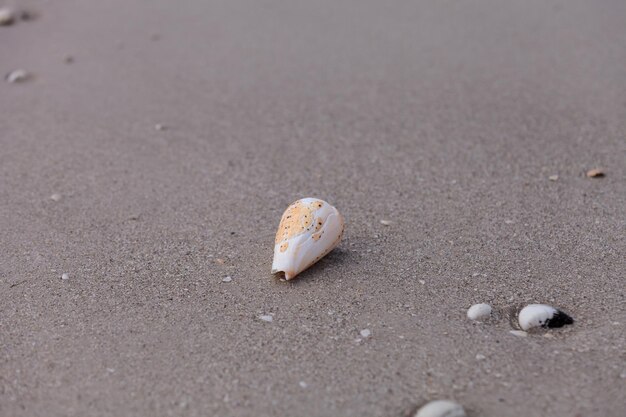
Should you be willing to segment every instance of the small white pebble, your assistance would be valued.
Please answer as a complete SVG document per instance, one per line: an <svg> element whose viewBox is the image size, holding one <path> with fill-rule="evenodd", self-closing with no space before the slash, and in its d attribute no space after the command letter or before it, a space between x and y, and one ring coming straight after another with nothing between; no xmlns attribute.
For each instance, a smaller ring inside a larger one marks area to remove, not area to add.
<svg viewBox="0 0 626 417"><path fill-rule="evenodd" d="M486 358L486 356L481 354L476 354L475 359L480 361L481 360L487 359Z"/></svg>
<svg viewBox="0 0 626 417"><path fill-rule="evenodd" d="M516 222L513 220L509 219L505 219L504 222L506 224L513 224Z"/></svg>
<svg viewBox="0 0 626 417"><path fill-rule="evenodd" d="M272 322L273 320L273 316L271 315L261 315L260 314L259 319L266 322Z"/></svg>
<svg viewBox="0 0 626 417"><path fill-rule="evenodd" d="M510 333L516 336L521 337L527 337L527 332L519 330L511 330Z"/></svg>
<svg viewBox="0 0 626 417"><path fill-rule="evenodd" d="M60 201L62 197L60 194L56 193L50 196L50 199L56 202Z"/></svg>
<svg viewBox="0 0 626 417"><path fill-rule="evenodd" d="M471 306L467 311L467 317L471 320L483 320L489 318L492 312L492 308L490 305L483 303L477 304Z"/></svg>
<svg viewBox="0 0 626 417"><path fill-rule="evenodd" d="M425 285L426 281L424 280L418 280L418 281L421 285Z"/></svg>
<svg viewBox="0 0 626 417"><path fill-rule="evenodd" d="M360 331L360 335L364 338L366 338L370 336L371 335L371 331L368 329L364 329Z"/></svg>
<svg viewBox="0 0 626 417"><path fill-rule="evenodd" d="M304 389L307 388L308 385L307 384L305 381L300 381L299 383L300 387Z"/></svg>
<svg viewBox="0 0 626 417"><path fill-rule="evenodd" d="M550 177L549 175L549 180L553 181L557 181L559 178L559 176L557 175L551 175Z"/></svg>
<svg viewBox="0 0 626 417"><path fill-rule="evenodd" d="M15 17L14 12L10 8L4 7L0 9L0 26L8 26L14 23Z"/></svg>
<svg viewBox="0 0 626 417"><path fill-rule="evenodd" d="M62 280L67 280L69 279L69 275L67 273L63 273L61 277Z"/></svg>
<svg viewBox="0 0 626 417"><path fill-rule="evenodd" d="M413 417L466 417L466 414L462 406L455 402L447 400L435 400L437 401L432 401L421 407Z"/></svg>
<svg viewBox="0 0 626 417"><path fill-rule="evenodd" d="M232 277L231 276L227 276L223 278L222 281L223 282L230 282L232 281Z"/></svg>
<svg viewBox="0 0 626 417"><path fill-rule="evenodd" d="M155 130L160 131L168 130L166 129L168 128L164 125L160 124L156 124L155 126Z"/></svg>
<svg viewBox="0 0 626 417"><path fill-rule="evenodd" d="M10 83L18 83L26 81L29 77L29 73L27 71L20 69L12 71L6 75L6 81Z"/></svg>
<svg viewBox="0 0 626 417"><path fill-rule="evenodd" d="M383 220L385 219L381 220L380 219L380 223L383 225L388 226L392 224L392 221L388 220Z"/></svg>

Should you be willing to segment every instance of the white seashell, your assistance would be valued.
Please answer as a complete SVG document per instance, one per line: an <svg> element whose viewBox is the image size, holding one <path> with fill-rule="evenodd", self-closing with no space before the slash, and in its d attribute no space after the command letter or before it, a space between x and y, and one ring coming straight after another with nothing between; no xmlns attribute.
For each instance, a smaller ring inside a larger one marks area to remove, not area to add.
<svg viewBox="0 0 626 417"><path fill-rule="evenodd" d="M272 273L284 272L286 280L290 280L319 260L337 246L341 239L344 227L343 218L336 208L322 200L314 198L303 198L291 204L283 214L276 236L272 269Z"/></svg>
<svg viewBox="0 0 626 417"><path fill-rule="evenodd" d="M467 313L467 317L471 320L484 320L490 317L492 312L492 308L490 305L483 303L473 305L468 309Z"/></svg>
<svg viewBox="0 0 626 417"><path fill-rule="evenodd" d="M452 401L446 400L436 400L428 403L422 407L418 410L414 417L466 417L466 414L462 406Z"/></svg>
<svg viewBox="0 0 626 417"><path fill-rule="evenodd" d="M17 69L7 74L5 78L7 82L12 83L18 83L26 81L30 76L28 72L24 70L20 69Z"/></svg>
<svg viewBox="0 0 626 417"><path fill-rule="evenodd" d="M15 17L15 13L11 9L4 7L0 9L0 26L8 26L14 23Z"/></svg>
<svg viewBox="0 0 626 417"><path fill-rule="evenodd" d="M530 304L522 309L518 315L518 319L520 326L523 330L528 330L535 327L556 328L569 324L573 324L574 320L570 316L558 309L548 305L542 304Z"/></svg>

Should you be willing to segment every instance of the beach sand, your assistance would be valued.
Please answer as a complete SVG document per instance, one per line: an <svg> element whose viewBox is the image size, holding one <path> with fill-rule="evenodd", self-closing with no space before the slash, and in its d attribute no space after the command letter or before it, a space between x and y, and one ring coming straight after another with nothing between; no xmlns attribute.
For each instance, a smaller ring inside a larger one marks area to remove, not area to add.
<svg viewBox="0 0 626 417"><path fill-rule="evenodd" d="M470 417L558 416L613 417L626 410L626 309L624 304L626 173L626 3L620 0L438 1L300 1L35 0L2 4L28 8L35 18L0 27L0 73L24 68L31 78L19 83L0 82L0 416L409 416L426 401L447 398L462 403ZM274 235L283 210L297 198L318 197L336 206L346 218L346 231L341 246L293 281L282 282L270 274ZM547 303L563 309L576 320L572 326L519 337L513 335L515 310L528 303ZM468 306L488 302L496 312L494 320L480 324L465 318ZM601 167L606 176L589 178L586 171Z"/></svg>

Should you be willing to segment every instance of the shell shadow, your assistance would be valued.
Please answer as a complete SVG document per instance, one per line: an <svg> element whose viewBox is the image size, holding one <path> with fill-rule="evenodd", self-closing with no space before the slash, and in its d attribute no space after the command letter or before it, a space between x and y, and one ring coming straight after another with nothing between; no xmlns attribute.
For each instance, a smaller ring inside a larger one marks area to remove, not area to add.
<svg viewBox="0 0 626 417"><path fill-rule="evenodd" d="M336 268L340 267L345 264L353 262L355 258L355 254L351 251L337 247L317 262L291 280L283 282L293 285L297 285L304 280L309 280L316 276L322 276L329 273ZM276 274L275 277L279 280L285 276L281 274Z"/></svg>

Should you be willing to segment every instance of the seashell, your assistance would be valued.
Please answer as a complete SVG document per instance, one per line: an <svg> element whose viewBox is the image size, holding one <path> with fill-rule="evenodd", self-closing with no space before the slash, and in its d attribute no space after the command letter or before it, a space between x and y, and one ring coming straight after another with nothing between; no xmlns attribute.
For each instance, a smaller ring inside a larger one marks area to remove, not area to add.
<svg viewBox="0 0 626 417"><path fill-rule="evenodd" d="M15 20L15 15L14 11L9 8L3 7L4 8L0 8L0 26L8 26L13 24Z"/></svg>
<svg viewBox="0 0 626 417"><path fill-rule="evenodd" d="M588 171L587 170L586 176L590 178L603 177L605 176L604 171L600 168L595 168Z"/></svg>
<svg viewBox="0 0 626 417"><path fill-rule="evenodd" d="M573 324L574 320L568 315L562 311L554 307L543 304L530 304L525 307L519 312L518 319L520 326L523 330L528 330L535 327L552 328L557 328L569 324Z"/></svg>
<svg viewBox="0 0 626 417"><path fill-rule="evenodd" d="M432 401L421 407L413 417L466 417L466 414L462 406L455 402L447 400L435 400L437 401Z"/></svg>
<svg viewBox="0 0 626 417"><path fill-rule="evenodd" d="M283 214L276 234L272 269L272 273L283 272L286 280L290 280L319 260L337 246L341 239L344 227L344 222L343 218L336 208L324 201L316 198L303 198L291 204Z"/></svg>
<svg viewBox="0 0 626 417"><path fill-rule="evenodd" d="M467 317L471 320L484 320L489 318L492 312L492 308L490 305L483 303L473 305L468 309L467 313Z"/></svg>
<svg viewBox="0 0 626 417"><path fill-rule="evenodd" d="M26 71L21 69L17 69L17 70L12 71L5 76L5 80L10 83L20 83L25 81L29 79L30 78L30 74Z"/></svg>
<svg viewBox="0 0 626 417"><path fill-rule="evenodd" d="M12 25L15 20L15 13L12 12L14 11L8 8L4 7L0 9L0 26L8 26Z"/></svg>

